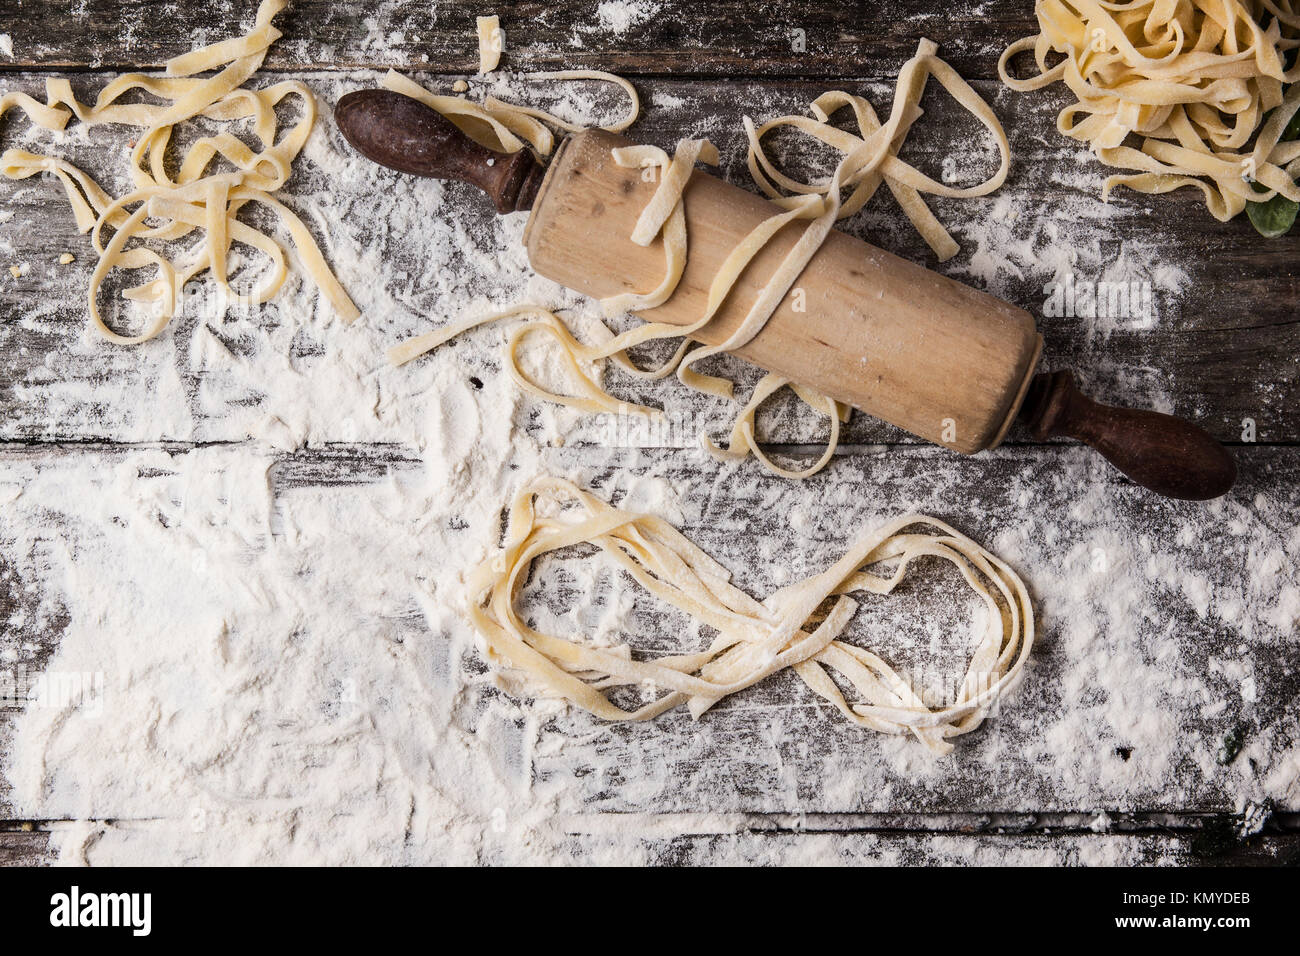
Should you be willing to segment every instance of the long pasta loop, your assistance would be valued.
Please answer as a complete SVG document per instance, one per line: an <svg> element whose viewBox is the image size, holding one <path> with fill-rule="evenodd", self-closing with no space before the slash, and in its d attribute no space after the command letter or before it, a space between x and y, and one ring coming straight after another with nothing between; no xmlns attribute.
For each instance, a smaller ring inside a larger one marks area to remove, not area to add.
<svg viewBox="0 0 1300 956"><path fill-rule="evenodd" d="M716 703L786 668L793 668L809 688L856 725L890 734L911 734L938 756L952 751L950 739L977 729L995 704L1018 680L1034 642L1034 617L1028 591L1016 571L981 546L940 521L921 514L904 514L860 539L831 568L758 601L730 583L729 572L664 520L615 508L564 480L543 477L524 488L511 503L505 545L469 577L469 616L485 642L490 660L525 673L543 693L561 697L606 720L647 720L683 704L696 719ZM634 658L629 646L600 647L582 637L563 637L528 626L517 605L521 588L543 556L584 542L593 545L657 598L718 631L704 650ZM915 559L929 555L952 563L987 608L987 621L955 694L943 703L931 704L878 654L840 638L859 606L851 594L888 595L898 585ZM611 690L635 686L653 699L631 710L612 702ZM852 701L840 687L847 685L855 691ZM818 611L829 601L831 607L819 620Z"/></svg>

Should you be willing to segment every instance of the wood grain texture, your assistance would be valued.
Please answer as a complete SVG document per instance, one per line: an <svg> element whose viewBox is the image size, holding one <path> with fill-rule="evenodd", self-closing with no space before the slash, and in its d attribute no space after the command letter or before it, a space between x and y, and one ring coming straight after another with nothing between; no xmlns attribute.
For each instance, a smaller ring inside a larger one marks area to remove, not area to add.
<svg viewBox="0 0 1300 956"><path fill-rule="evenodd" d="M1113 820L1107 832L1096 832L1097 818L1039 813L1031 817L970 815L865 817L849 816L788 818L752 816L735 823L735 832L714 833L676 817L655 819L621 818L617 815L567 819L564 824L572 835L573 858L580 860L600 849L611 829L641 830L639 842L649 865L671 866L761 863L777 858L796 858L819 864L924 866L952 864L955 855L970 864L1083 866L1100 858L1136 866L1163 866L1193 863L1212 866L1274 866L1300 863L1300 822L1292 817L1273 820L1265 830L1242 839L1235 834L1241 821L1229 815L1130 817ZM25 821L0 830L0 866L32 866L54 862L48 843L50 821ZM489 851L478 861L487 865L495 861Z"/></svg>
<svg viewBox="0 0 1300 956"><path fill-rule="evenodd" d="M48 844L48 834L33 828L30 832L22 829L0 830L0 866L32 866L47 865L53 861Z"/></svg>
<svg viewBox="0 0 1300 956"><path fill-rule="evenodd" d="M1074 368L1082 388L1098 400L1171 412L1198 422L1222 441L1240 441L1244 418L1254 420L1260 443L1300 442L1300 321L1291 303L1300 295L1300 235L1266 243L1243 221L1215 222L1188 190L1154 198L1117 194L1108 207L1096 201L1101 175L1083 185L1060 173L1088 161L1055 133L1052 96L1026 97L987 83L978 85L1002 117L1012 143L1013 167L1007 186L988 200L935 200L933 206L964 246L960 255L939 265L885 192L840 229L1004 299L1034 315L1045 341L1042 368ZM0 421L0 438L10 440L239 440L216 411L191 400L183 429L132 420L133 409L115 408L108 397L124 379L142 392L177 374L191 396L205 387L206 370L176 367L192 344L195 322L182 318L172 326L176 349L116 349L84 337L84 287L93 263L54 182L35 178L18 184L0 180L0 204L12 217L0 222L0 260L30 266L20 279L0 268L0 396L7 413ZM765 116L799 110L826 86L815 82L738 80L726 83L656 80L644 118L631 131L637 139L669 147L683 133L713 135L723 153L722 176L751 190L740 123L741 109ZM420 236L389 229L374 193L400 187L415 201L439 187L376 168L363 170L364 178L337 180L307 156L300 163L286 197L298 210L333 223L329 243L376 256L417 277L435 251ZM1044 315L1044 274L1034 261L1058 258L1071 242L1063 232L1081 214L1104 217L1090 233L1080 279L1096 281L1123 259L1153 285L1153 320L1102 322ZM490 252L502 229L489 204L471 187L449 184L436 211ZM954 104L932 95L904 155L936 175L949 151L947 121L959 122ZM760 437L775 442L813 441L825 434L825 425L786 400L759 417ZM393 340L445 319L445 286L430 279L430 286L410 285L399 303L380 299L380 305L426 316L424 323L393 329ZM473 278L479 269L451 252L439 271L507 302L525 274ZM76 147L69 152L93 174L105 171L105 151L128 142L131 130L101 128L92 137L99 148ZM857 415L844 434L849 442L911 442L917 439L867 416ZM693 408L674 380L626 390L637 402ZM376 78L307 75L324 105ZM326 155L348 155L349 149L327 119L320 124ZM364 290L371 276L345 260L338 264L345 287ZM856 79L841 85L885 104L887 86ZM1166 292L1156 268L1171 264L1183 273L1175 292ZM39 93L42 74L9 76L9 87ZM294 360L309 368L317 359L312 341L294 342ZM76 79L80 89L93 92L110 76L99 72ZM104 403L87 405L82 392L102 382ZM254 320L265 328L277 322L276 302ZM65 249L79 256L71 267L56 264ZM217 330L236 355L247 347ZM427 85L447 84L447 78L420 76ZM810 158L790 150L796 168ZM1026 440L1015 428L1008 440Z"/></svg>
<svg viewBox="0 0 1300 956"><path fill-rule="evenodd" d="M984 730L961 743L950 773L911 769L898 742L854 730L782 677L718 708L698 724L674 714L651 726L604 726L570 713L546 727L566 748L537 757L531 771L538 784L563 781L574 844L598 845L602 828L635 821L655 862L799 859L1088 863L1295 862L1297 806L1266 806L1264 830L1245 837L1235 798L1266 778L1270 759L1295 741L1300 668L1293 635L1259 615L1229 611L1273 599L1257 582L1264 561L1298 564L1293 517L1300 505L1300 236L1262 243L1245 222L1216 223L1188 191L1160 197L1117 196L1103 218L1086 157L1054 132L1059 94L1015 95L991 80L1003 45L1032 30L1028 0L949 5L913 0L896 4L670 3L620 33L601 27L594 5L513 4L501 14L509 68L591 67L633 75L649 107L631 135L669 148L681 135L711 135L723 151L723 175L749 189L739 118L798 111L830 83L887 104L896 70L926 34L994 106L1012 139L1013 173L999 200L933 203L964 249L939 271L995 293L1038 317L1047 368L1070 367L1100 400L1158 407L1198 420L1222 440L1239 441L1246 417L1257 423L1259 443L1240 446L1241 484L1227 500L1205 506L1151 499L1074 446L1036 446L1017 430L998 453L957 460L867 416L855 416L835 464L803 487L745 472L745 483L691 451L698 427L720 409L680 397L671 381L649 386L611 379L630 399L679 406L681 427L649 438L578 427L548 464L614 499L638 480L666 480L689 506L682 527L757 593L838 553L853 530L821 506L838 502L864 523L908 505L932 511L1008 556L1034 587L1043 635L1026 682ZM92 262L53 182L0 183L0 265L28 264L20 279L0 267L0 469L58 469L87 455L119 460L158 446L179 457L214 447L239 457L250 450L245 410L272 407L267 384L193 359L201 333L219 338L234 368L281 319L274 302L244 329L181 319L155 348L113 349L85 337L82 295ZM444 319L445 297L515 293L524 283L508 272L476 278L517 225L502 225L468 188L401 181L374 169L339 179L328 161L347 154L326 118L317 153L306 156L285 196L327 240L349 289L373 285L373 273L347 263L362 251L388 266L398 288L374 291L376 349ZM0 32L12 37L14 58L0 58L0 86L39 93L47 76L71 72L78 92L93 92L122 67L149 67L252 23L253 0L218 0L201 6L136 2L30 2L0 5ZM370 7L295 0L267 68L303 76L328 107L343 91L376 83L378 68L416 69L431 87L476 67L473 22L483 5L386 0ZM1159 259L1182 270L1181 295L1160 297L1153 324L1045 317L1042 269L1080 216L1092 217L1088 262ZM35 557L0 539L0 621L40 622L0 629L5 664L43 668L68 622L39 578L12 571L39 562L40 541L59 538L59 514L31 530ZM270 475L277 494L368 484L422 465L413 447L356 443L341 428L314 447L279 456ZM1151 699L1183 735L1159 763L1125 736L1126 705L1097 688L1102 662L1117 658L1152 671ZM934 262L885 195L842 228L913 261ZM0 865L46 863L49 821L23 821L0 781ZM932 93L904 156L934 175L942 169L957 112ZM472 238L472 249L438 249L427 235L388 224L381 198L394 191ZM759 422L762 438L803 456L825 428L791 402L778 402ZM99 130L67 149L94 174L131 131ZM322 341L306 332L284 347L286 366L306 381L323 366ZM454 345L468 377L501 373L491 336ZM897 600L914 611L927 596L956 614L941 577L929 573ZM1104 582L1140 580L1140 607L1110 607ZM1254 702L1214 663L1241 658L1252 666ZM893 651L919 665L928 651L927 634L900 632ZM742 815L735 834L696 825L694 815L717 811ZM1087 736L1062 742L1050 733L1076 708ZM1022 514L1059 516L1048 538L1036 540ZM982 236L1021 252L992 269ZM0 712L0 752L11 747L13 710ZM784 145L779 152L797 168L818 158ZM652 633L664 619L643 608L632 616ZM1183 575L1215 597L1207 603L1178 583ZM7 116L0 145L26 135ZM791 50L792 30L806 31L806 52ZM1072 575L1104 575L1076 592ZM445 279L431 280L420 265L430 259ZM1090 828L1099 813L1109 814L1108 833ZM889 610L866 620L888 630ZM1109 571L1091 570L1099 547Z"/></svg>
<svg viewBox="0 0 1300 956"><path fill-rule="evenodd" d="M668 0L641 22L602 21L596 3L565 5L542 2L519 2L494 6L506 35L505 69L544 69L564 66L603 69L630 74L821 76L858 75L891 76L914 51L920 33L940 43L952 64L969 76L992 76L991 60L1005 43L1029 33L1033 22L1026 5L1015 0L994 0L966 10L913 0L898 3L806 4L789 0L760 4L729 0L704 5ZM12 35L17 65L124 68L155 66L202 43L230 36L233 25L252 26L254 2L221 0L198 7L136 0L80 0L76 3L45 0L0 8L0 31ZM418 0L387 0L364 6L332 3L327 0L298 0L275 21L285 34L267 58L270 70L347 69L379 65L474 74L478 66L474 19L488 9L481 3L457 0L432 6Z"/></svg>

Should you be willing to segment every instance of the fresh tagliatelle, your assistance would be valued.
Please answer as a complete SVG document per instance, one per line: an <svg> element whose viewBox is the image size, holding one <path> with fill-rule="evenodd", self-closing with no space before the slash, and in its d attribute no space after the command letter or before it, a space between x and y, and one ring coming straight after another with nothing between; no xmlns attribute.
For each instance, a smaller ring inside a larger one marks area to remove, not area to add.
<svg viewBox="0 0 1300 956"><path fill-rule="evenodd" d="M485 74L497 69L504 49L504 35L499 26L499 17L495 15L477 17L476 26L478 41L479 63L478 74Z"/></svg>
<svg viewBox="0 0 1300 956"><path fill-rule="evenodd" d="M942 262L956 254L959 246L921 198L922 194L953 198L973 198L990 194L1004 184L1010 168L1010 147L1004 130L994 111L953 68L937 56L937 45L923 38L914 57L905 64L898 78L892 110L886 124L881 124L869 100L836 89L822 94L810 104L811 117L790 115L774 118L757 127L746 116L745 127L749 141L748 164L753 178L770 198L777 199L785 193L822 195L829 201L835 186L850 190L847 200L834 195L835 218L847 218L867 205L883 181L915 227ZM985 182L957 188L931 179L898 157L909 130L922 114L919 104L929 77L936 79L958 104L974 116L991 134L999 152L999 167ZM796 129L837 150L845 158L831 179L808 183L793 179L778 169L762 147L762 140L769 132L784 127ZM832 116L844 109L850 109L859 132L855 134L832 125Z"/></svg>
<svg viewBox="0 0 1300 956"><path fill-rule="evenodd" d="M251 306L268 301L287 279L286 251L275 239L238 218L242 209L260 206L274 213L288 234L300 262L336 312L347 322L360 313L331 271L313 237L299 217L273 195L284 185L315 121L315 98L303 83L288 80L257 91L242 86L260 67L269 47L281 34L271 23L288 0L262 0L251 33L207 46L168 61L164 77L132 73L118 77L101 90L93 106L78 102L67 79L49 79L45 105L19 92L0 97L0 115L13 106L24 111L33 123L50 130L62 130L73 115L86 125L113 124L141 127L130 154L131 191L113 199L85 172L57 157L8 148L0 158L3 175L18 180L49 171L60 179L81 232L89 231L99 259L90 282L88 309L93 326L110 342L133 345L157 336L174 316L186 282L205 270L234 303ZM127 336L109 327L99 312L99 292L112 270L148 268L156 270L153 281L123 291L123 297L154 309L153 316L141 333ZM228 131L199 138L188 147L174 173L168 168L167 153L181 123L199 118L217 121L248 121L260 147L256 150ZM227 275L230 247L238 242L265 255L271 266L254 292L237 293L230 288ZM186 238L200 230L203 241L184 250L181 264L141 242L166 243ZM300 119L282 131L275 109L290 96L299 102ZM138 91L159 102L124 101ZM234 171L209 173L218 160Z"/></svg>
<svg viewBox="0 0 1300 956"><path fill-rule="evenodd" d="M1034 618L1028 592L1021 578L1000 559L940 521L917 513L900 516L863 538L827 570L757 601L731 583L728 571L662 518L617 509L561 479L543 478L525 487L512 503L504 547L470 575L469 614L493 662L521 673L544 694L563 698L606 720L647 720L684 704L696 719L720 700L791 667L810 689L858 726L891 734L912 734L936 755L952 751L951 738L973 731L1020 675L1034 642ZM601 647L586 639L545 633L527 624L516 605L536 561L545 555L578 545L593 545L651 594L717 632L707 648L650 658L627 644ZM933 707L879 655L842 638L859 605L849 594L888 595L899 585L914 560L928 556L951 562L985 605L985 622L962 681L951 700ZM628 710L610 698L617 688L636 688L646 702ZM841 688L852 687L853 700Z"/></svg>
<svg viewBox="0 0 1300 956"><path fill-rule="evenodd" d="M443 115L477 143L497 152L514 153L528 145L541 157L549 156L554 148L555 137L551 127L570 132L584 128L537 108L503 101L488 95L481 104L458 95L435 94L396 71L390 71L379 81L386 88L418 100ZM595 81L615 85L629 98L628 110L622 118L601 128L611 132L623 132L638 118L640 111L639 97L631 83L617 75L593 70L540 71L526 75L526 79L553 82L576 81Z"/></svg>
<svg viewBox="0 0 1300 956"><path fill-rule="evenodd" d="M389 352L393 363L407 362L477 325L508 319L529 320L508 342L507 354L513 379L531 393L588 411L660 413L618 401L582 370L579 363L610 359L635 376L658 379L675 371L682 383L694 389L731 398L733 385L728 379L701 374L693 367L704 359L743 347L760 333L839 219L861 210L882 183L887 184L919 231L942 259L957 251L955 242L922 201L921 193L960 198L988 195L1005 181L1011 160L1005 132L993 111L961 77L938 57L935 43L922 39L915 56L901 69L890 114L883 125L866 99L838 91L828 92L812 103L813 119L785 115L757 127L746 117L750 167L761 188L783 209L755 227L730 253L711 282L705 311L691 324L648 323L594 345L582 345L553 311L531 304L455 323L406 341ZM752 454L772 472L797 480L815 474L831 460L838 442L839 427L852 410L827 396L771 373L760 380L735 422L725 450L702 434L702 445L717 458L743 458ZM606 317L660 305L671 297L683 273L688 254L683 195L697 161L717 165L717 151L706 139L680 141L673 156L653 145L615 149L613 159L621 166L657 169L657 188L639 217L630 239L643 247L662 236L666 269L660 285L644 293L624 293L601 302ZM918 104L931 75L992 133L1001 157L997 171L983 183L959 189L939 183L899 159L898 152L921 111ZM780 467L762 452L755 437L755 416L762 403L785 386L830 421L831 434L823 455L807 469L796 471ZM784 226L795 220L810 220L800 237L771 276L737 329L722 344L690 351L691 337L712 319L749 263ZM475 105L457 97L439 97L392 73L385 85L425 101L489 147L512 152L523 147L516 135L526 131L518 116ZM763 151L762 137L782 125L798 129L837 149L843 155L830 180L804 184L780 172ZM560 346L565 367L574 375L579 394L565 395L546 391L520 368L520 346L531 333L545 334ZM650 340L682 337L682 343L670 360L652 371L638 368L626 350ZM852 134L830 124L831 115L845 107L852 109L860 132ZM528 141L540 152L549 152L551 140L535 135ZM550 116L534 111L528 118Z"/></svg>
<svg viewBox="0 0 1300 956"><path fill-rule="evenodd" d="M1300 15L1293 0L1140 0L1128 3L1093 0L1038 0L1035 7L1041 33L1013 43L1003 54L998 67L1004 83L1017 90L1035 90L1062 81L1077 98L1059 113L1057 126L1062 134L1087 143L1104 165L1131 171L1110 176L1103 187L1106 197L1116 185L1155 195L1187 186L1201 190L1210 213L1222 222L1240 213L1248 201L1263 202L1279 194L1300 201L1300 143L1278 141L1300 105L1300 64L1286 65L1300 45ZM1010 75L1010 58L1031 50L1040 74L1025 80ZM1123 145L1131 133L1141 138L1141 149Z"/></svg>

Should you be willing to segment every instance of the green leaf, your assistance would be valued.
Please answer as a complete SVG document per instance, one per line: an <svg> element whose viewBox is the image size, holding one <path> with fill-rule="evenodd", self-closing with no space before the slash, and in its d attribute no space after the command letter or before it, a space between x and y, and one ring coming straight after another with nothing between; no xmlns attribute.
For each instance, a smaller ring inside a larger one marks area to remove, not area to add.
<svg viewBox="0 0 1300 956"><path fill-rule="evenodd" d="M1300 210L1300 204L1279 194L1264 202L1248 202L1246 208L1248 217L1260 235L1266 238L1276 238L1286 235L1292 227Z"/></svg>
<svg viewBox="0 0 1300 956"><path fill-rule="evenodd" d="M1216 761L1221 765L1228 766L1235 760L1242 750L1250 729L1247 724L1239 723L1230 730L1223 738Z"/></svg>
<svg viewBox="0 0 1300 956"><path fill-rule="evenodd" d="M1300 111L1296 112L1288 123L1280 137L1280 141L1287 141L1296 139L1300 134Z"/></svg>
<svg viewBox="0 0 1300 956"><path fill-rule="evenodd" d="M1246 209L1248 217L1260 235L1266 238L1278 238L1287 234L1292 227L1300 210L1300 204L1279 195L1275 195L1265 202L1247 202ZM1278 141L1290 141L1300 137L1300 111L1296 111L1280 136ZM1260 190L1257 183L1254 188Z"/></svg>

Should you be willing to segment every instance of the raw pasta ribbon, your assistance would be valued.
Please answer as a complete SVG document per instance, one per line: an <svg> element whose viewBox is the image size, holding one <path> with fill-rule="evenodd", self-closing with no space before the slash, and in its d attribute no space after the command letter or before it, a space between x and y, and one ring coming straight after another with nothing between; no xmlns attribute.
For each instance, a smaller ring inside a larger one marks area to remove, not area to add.
<svg viewBox="0 0 1300 956"><path fill-rule="evenodd" d="M1102 3L1097 0L1038 0L1035 7L1041 33L1013 43L1002 55L998 68L1004 84L1024 92L1062 81L1077 99L1060 111L1057 126L1062 134L1087 143L1103 164L1130 171L1108 177L1102 191L1106 198L1116 185L1153 195L1189 186L1200 190L1210 214L1224 222L1242 211L1248 201L1266 201L1277 194L1300 201L1300 143L1280 141L1285 128L1300 107L1300 65L1285 66L1300 43L1300 16L1292 0L1145 0ZM1011 57L1031 50L1040 73L1026 80L1010 76ZM1141 138L1141 149L1124 145L1130 134Z"/></svg>
<svg viewBox="0 0 1300 956"><path fill-rule="evenodd" d="M514 153L528 145L541 157L550 156L556 142L551 127L569 132L584 128L538 108L503 101L488 95L481 104L462 96L435 94L409 78L390 70L381 80L381 86L418 100L444 116L479 144L498 152ZM551 82L594 81L613 84L625 93L630 103L624 117L600 128L613 132L623 132L639 117L640 105L638 94L630 82L614 74L591 70L539 72L528 74L524 78Z"/></svg>
<svg viewBox="0 0 1300 956"><path fill-rule="evenodd" d="M823 572L757 601L731 583L728 571L662 518L617 509L566 481L547 477L528 484L512 502L504 547L475 571L469 580L469 614L492 660L522 672L546 694L561 697L606 720L648 720L683 704L696 719L715 703L789 667L814 691L856 725L888 734L912 734L936 755L952 751L950 739L977 729L993 704L1017 682L1034 642L1034 616L1027 589L1017 574L1000 559L940 521L920 514L904 514L860 539L844 556ZM551 635L528 625L515 605L536 561L551 553L582 544L593 545L648 592L717 632L707 648L655 657L635 656L632 646L600 647L580 636ZM912 562L926 555L951 562L986 606L986 624L953 699L931 706L879 654L841 638L859 605L850 595L888 595L900 583ZM609 692L622 686L652 691L656 699L629 711L613 702Z"/></svg>
<svg viewBox="0 0 1300 956"><path fill-rule="evenodd" d="M993 110L954 69L937 56L937 44L922 39L915 56L901 70L889 119L882 125L871 103L862 97L835 89L822 94L809 105L811 117L788 115L771 119L756 127L748 116L743 119L749 143L748 166L757 184L773 200L782 197L785 191L799 195L818 194L830 199L835 186L850 191L846 200L835 194L836 219L848 218L866 206L883 182L941 262L956 254L959 246L922 200L922 193L953 198L972 198L990 194L1004 183L1010 169L1010 149L1004 129ZM923 115L919 104L929 78L934 77L950 95L991 133L999 151L999 167L985 182L956 188L933 180L899 158L899 153L913 124ZM816 182L801 182L780 171L768 156L761 142L769 132L784 127L795 129L839 151L844 159L832 179ZM850 109L859 132L851 133L830 123L833 116L843 109Z"/></svg>
<svg viewBox="0 0 1300 956"><path fill-rule="evenodd" d="M331 271L309 230L295 213L276 198L312 130L316 115L315 97L303 83L288 80L257 91L242 86L260 67L269 47L281 34L271 23L287 0L262 0L251 33L204 47L168 61L164 77L132 73L118 77L101 90L93 105L78 102L67 79L49 79L45 105L19 92L0 97L0 116L11 107L21 108L36 125L60 131L73 115L86 125L113 124L141 127L130 156L131 191L113 199L91 177L62 159L9 148L0 158L0 171L13 180L48 172L60 179L81 232L90 232L99 259L87 294L91 324L109 341L134 345L158 335L173 317L186 283L204 270L236 304L261 304L277 293L288 276L285 251L275 239L238 219L241 210L260 206L274 214L288 235L302 265L337 313L348 322L360 313ZM153 281L125 290L122 297L152 306L154 318L139 335L123 335L108 326L99 310L100 287L113 269L155 268ZM173 176L166 155L180 124L199 119L248 122L259 145L256 150L228 131L201 137L187 148ZM257 291L237 294L229 285L227 270L230 248L236 242L264 253L270 266ZM184 265L139 242L183 240L197 230L203 241L186 251ZM282 130L275 109L290 96L299 100L299 121ZM160 102L122 102L139 91ZM233 171L209 173L218 160Z"/></svg>

